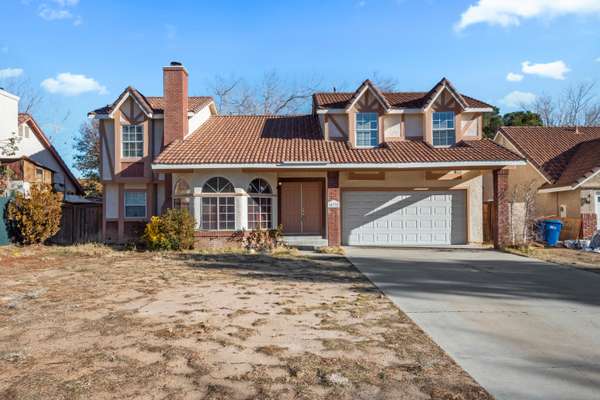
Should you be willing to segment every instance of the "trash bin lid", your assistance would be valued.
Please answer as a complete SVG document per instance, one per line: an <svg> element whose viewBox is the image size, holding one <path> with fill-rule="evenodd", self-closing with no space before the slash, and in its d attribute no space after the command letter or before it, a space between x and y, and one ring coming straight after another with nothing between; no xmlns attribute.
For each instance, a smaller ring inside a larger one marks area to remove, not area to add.
<svg viewBox="0 0 600 400"><path fill-rule="evenodd" d="M564 223L560 220L545 220L546 223L557 224L559 224L563 225Z"/></svg>

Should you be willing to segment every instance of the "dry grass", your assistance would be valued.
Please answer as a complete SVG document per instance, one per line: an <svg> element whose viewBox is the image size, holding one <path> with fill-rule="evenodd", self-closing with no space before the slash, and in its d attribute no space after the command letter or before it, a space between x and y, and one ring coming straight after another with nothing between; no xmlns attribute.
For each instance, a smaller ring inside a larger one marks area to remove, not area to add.
<svg viewBox="0 0 600 400"><path fill-rule="evenodd" d="M339 246L323 246L325 247L320 247L318 250L319 253L325 254L329 254L344 255L345 253L343 248Z"/></svg>
<svg viewBox="0 0 600 400"><path fill-rule="evenodd" d="M149 253L117 250L102 246L89 245L69 247L0 247L0 399L255 399L399 399L403 398L488 399L489 395L341 256L299 256L288 251L274 256L242 252L170 253Z"/></svg>
<svg viewBox="0 0 600 400"><path fill-rule="evenodd" d="M516 248L509 248L507 251L517 254L542 260L558 264L567 265L581 269L597 272L600 272L600 253L591 252L587 252L580 250L576 250L558 247L554 248L550 247L546 247L530 246L532 247Z"/></svg>

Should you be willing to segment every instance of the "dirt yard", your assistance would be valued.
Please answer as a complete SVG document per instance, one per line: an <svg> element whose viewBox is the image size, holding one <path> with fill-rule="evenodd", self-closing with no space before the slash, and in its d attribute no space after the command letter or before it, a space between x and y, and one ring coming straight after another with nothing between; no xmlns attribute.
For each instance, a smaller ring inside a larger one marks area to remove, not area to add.
<svg viewBox="0 0 600 400"><path fill-rule="evenodd" d="M83 246L71 248L0 248L0 399L421 399L488 399L492 398L350 264L341 256L218 254L162 254L116 251L103 247Z"/></svg>
<svg viewBox="0 0 600 400"><path fill-rule="evenodd" d="M541 260L574 267L600 273L600 253L591 252L587 252L580 250L575 250L559 247L554 248L534 247L530 247L526 249L508 249L512 252L521 255L536 258Z"/></svg>

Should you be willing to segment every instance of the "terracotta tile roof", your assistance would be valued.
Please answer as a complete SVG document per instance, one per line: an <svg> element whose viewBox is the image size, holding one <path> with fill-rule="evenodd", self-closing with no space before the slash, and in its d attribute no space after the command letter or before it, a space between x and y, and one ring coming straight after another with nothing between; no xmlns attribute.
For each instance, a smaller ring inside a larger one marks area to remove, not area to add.
<svg viewBox="0 0 600 400"><path fill-rule="evenodd" d="M578 127L576 132L574 127L502 127L500 131L548 180L552 186L565 186L575 184L577 180L583 177L594 169L600 166L600 127Z"/></svg>
<svg viewBox="0 0 600 400"><path fill-rule="evenodd" d="M383 95L393 108L421 108L426 104L429 92L382 92ZM313 101L316 108L345 108L355 92L322 92L313 94ZM478 108L490 108L494 106L465 95L461 94L469 107Z"/></svg>
<svg viewBox="0 0 600 400"><path fill-rule="evenodd" d="M396 163L454 161L515 161L522 160L519 156L489 140L461 142L451 148L434 148L422 141L416 140L386 143L380 147L371 149L352 149L346 141L324 141L318 118L314 114L300 116L213 116L186 139L172 143L153 162L161 164L241 163L261 163L300 162L361 163Z"/></svg>
<svg viewBox="0 0 600 400"><path fill-rule="evenodd" d="M126 93L130 93L134 97L135 97L139 104L148 111L152 111L154 113L164 113L164 103L165 105L164 97L160 96L149 96L147 97L142 94L136 89L130 86L125 89L113 103L92 111L92 114L109 114L120 101ZM213 100L211 96L192 96L188 98L188 112L195 112L202 108Z"/></svg>

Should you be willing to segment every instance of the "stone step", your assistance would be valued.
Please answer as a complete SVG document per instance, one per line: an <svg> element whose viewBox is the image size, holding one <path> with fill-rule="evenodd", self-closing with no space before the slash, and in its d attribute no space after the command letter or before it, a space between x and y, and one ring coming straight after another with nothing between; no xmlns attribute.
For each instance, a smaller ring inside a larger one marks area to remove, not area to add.
<svg viewBox="0 0 600 400"><path fill-rule="evenodd" d="M300 250L314 250L328 245L328 240L319 236L283 236L283 240L288 246L297 248Z"/></svg>

